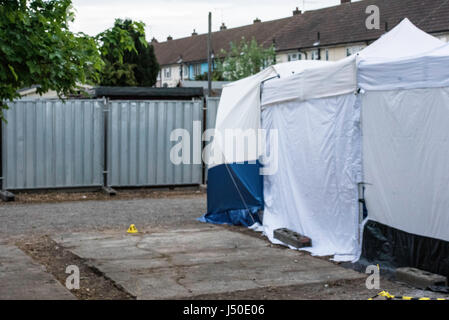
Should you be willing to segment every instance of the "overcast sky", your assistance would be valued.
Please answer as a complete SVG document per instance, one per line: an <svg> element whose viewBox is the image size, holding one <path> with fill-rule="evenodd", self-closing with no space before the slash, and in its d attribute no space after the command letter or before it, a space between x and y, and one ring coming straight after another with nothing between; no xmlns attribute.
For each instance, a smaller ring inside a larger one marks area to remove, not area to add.
<svg viewBox="0 0 449 320"><path fill-rule="evenodd" d="M290 16L296 7L307 10L329 6L338 5L341 0L202 0L72 0L76 14L75 22L71 26L73 31L86 33L90 35L95 35L112 26L115 18L129 18L145 22L148 41L154 36L160 41L164 41L168 35L178 38L189 36L195 28L198 33L207 33L207 19L208 11L212 12L213 23L212 27L215 32L224 21L228 28L241 26L249 24L257 17L264 21L276 19Z"/></svg>

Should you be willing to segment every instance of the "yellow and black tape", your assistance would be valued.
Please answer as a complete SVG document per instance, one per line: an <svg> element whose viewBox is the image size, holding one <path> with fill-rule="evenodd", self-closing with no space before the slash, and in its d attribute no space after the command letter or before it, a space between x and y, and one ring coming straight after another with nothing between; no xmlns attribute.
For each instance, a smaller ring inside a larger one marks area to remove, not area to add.
<svg viewBox="0 0 449 320"><path fill-rule="evenodd" d="M446 300L448 299L442 298L436 298L420 297L400 296L396 296L392 295L386 291L382 291L373 297L368 299L368 300L372 300L377 297L384 297L388 300Z"/></svg>

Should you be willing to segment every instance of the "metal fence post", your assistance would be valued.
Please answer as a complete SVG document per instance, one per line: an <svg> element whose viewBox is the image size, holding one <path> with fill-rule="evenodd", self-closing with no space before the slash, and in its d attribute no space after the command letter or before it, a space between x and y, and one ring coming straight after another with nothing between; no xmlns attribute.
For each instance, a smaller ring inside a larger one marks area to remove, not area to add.
<svg viewBox="0 0 449 320"><path fill-rule="evenodd" d="M103 117L103 184L102 191L111 196L116 195L116 191L109 186L108 179L108 151L109 151L108 147L109 139L108 140L109 132L108 126L109 120L109 99L103 97L103 113L102 111Z"/></svg>
<svg viewBox="0 0 449 320"><path fill-rule="evenodd" d="M203 185L206 184L206 173L207 167L205 162L204 161L203 156L203 152L206 146L205 140L201 139L202 149L201 149L202 169L202 183ZM202 131L203 129L202 137L207 128L207 115L208 101L207 97L203 97L203 126Z"/></svg>
<svg viewBox="0 0 449 320"><path fill-rule="evenodd" d="M7 202L8 201L12 201L16 200L14 194L5 190L4 189L4 185L3 164L3 145L4 147L3 140L3 129L4 125L3 123L4 119L0 119L0 197L3 201Z"/></svg>

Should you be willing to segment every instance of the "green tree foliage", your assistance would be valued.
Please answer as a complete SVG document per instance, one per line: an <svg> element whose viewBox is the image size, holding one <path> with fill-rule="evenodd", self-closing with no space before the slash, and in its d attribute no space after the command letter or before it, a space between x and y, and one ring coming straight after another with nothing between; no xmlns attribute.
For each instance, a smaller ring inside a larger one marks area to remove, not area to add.
<svg viewBox="0 0 449 320"><path fill-rule="evenodd" d="M212 71L211 76L211 80L214 81L224 81L223 74L220 70L215 69L215 70ZM208 79L208 74L206 71L205 73L197 75L195 78L195 80L200 81L207 81Z"/></svg>
<svg viewBox="0 0 449 320"><path fill-rule="evenodd" d="M101 75L100 84L107 86L153 86L156 82L160 68L155 55L153 47L146 42L144 29L145 25L143 22L135 22L131 20L126 20L116 19L114 26L98 35L97 38L100 43L100 49L105 66Z"/></svg>
<svg viewBox="0 0 449 320"><path fill-rule="evenodd" d="M241 79L257 73L269 66L275 63L275 49L273 45L268 48L265 48L257 43L257 42L254 38L250 41L248 41L243 37L239 44L232 43L231 41L229 53L222 49L220 56L225 57L217 62L217 70L223 74L223 78L229 81L233 81Z"/></svg>
<svg viewBox="0 0 449 320"><path fill-rule="evenodd" d="M60 97L73 93L77 87L77 83L87 83L87 79L98 80L99 72L103 64L94 39L82 33L75 34L70 31L68 25L74 18L70 0L0 0L0 115L3 119L3 110L6 106L6 101L12 101L19 97L17 89L38 85L37 92L41 94L54 89Z"/></svg>

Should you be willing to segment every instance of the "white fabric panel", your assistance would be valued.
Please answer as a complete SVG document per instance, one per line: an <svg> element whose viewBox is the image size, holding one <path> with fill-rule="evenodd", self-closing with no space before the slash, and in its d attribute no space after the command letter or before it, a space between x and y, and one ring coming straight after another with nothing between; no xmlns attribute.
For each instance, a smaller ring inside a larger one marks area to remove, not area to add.
<svg viewBox="0 0 449 320"><path fill-rule="evenodd" d="M421 54L415 57L403 59L375 60L362 61L359 63L358 76L359 86L365 90L386 90L409 89L437 87L442 87L449 86L449 56L449 45L446 44L425 54Z"/></svg>
<svg viewBox="0 0 449 320"><path fill-rule="evenodd" d="M359 85L361 89L374 91L385 90L412 89L449 86L449 59L449 55L444 57L421 57L417 59L399 61L384 63L376 63L362 62L359 66Z"/></svg>
<svg viewBox="0 0 449 320"><path fill-rule="evenodd" d="M354 94L304 101L290 101L267 108L262 113L262 127L267 130L278 129L278 169L275 174L264 176L264 232L273 243L281 243L273 238L273 231L278 228L287 228L308 236L312 239L313 247L306 249L315 255L341 255L336 260L352 260L358 256L358 195L357 184L360 178L361 164L359 118L359 105ZM271 152L275 152L271 139L267 138L267 147ZM271 155L269 161L274 161Z"/></svg>
<svg viewBox="0 0 449 320"><path fill-rule="evenodd" d="M281 78L287 77L300 72L304 70L309 68L318 67L330 64L331 62L327 61L313 60L298 60L296 61L288 62L277 64L273 66L276 72L280 77Z"/></svg>
<svg viewBox="0 0 449 320"><path fill-rule="evenodd" d="M300 101L333 96L345 94L356 91L356 60L354 55L336 62L330 62L326 64L314 66L306 69L289 77L271 80L266 82L263 87L262 106L265 106L279 102L299 99Z"/></svg>
<svg viewBox="0 0 449 320"><path fill-rule="evenodd" d="M216 135L212 142L211 152L209 162L210 160L209 169L219 164L257 160L260 155L255 155L250 159L246 153L238 153L234 150L239 150L242 148L225 148L226 144L225 138L226 136L226 130L233 130L237 129L246 130L258 130L260 127L260 83L265 79L276 75L274 68L270 67L255 75L232 83L224 86L218 108L215 129ZM221 139L217 138L217 135L221 135Z"/></svg>
<svg viewBox="0 0 449 320"><path fill-rule="evenodd" d="M416 27L409 19L405 18L394 28L390 31L386 33L377 40L360 52L359 52L358 56L363 59L374 58L383 58L387 59L398 58L409 56L413 56L424 53L428 51L436 48L444 44L444 42Z"/></svg>
<svg viewBox="0 0 449 320"><path fill-rule="evenodd" d="M385 90L410 89L432 87L441 87L449 84L449 69L445 67L449 61L449 50L440 50L434 53L431 52L446 45L446 43L428 34L414 26L408 19L404 19L400 24L363 50L357 55L358 65L358 86L365 90Z"/></svg>
<svg viewBox="0 0 449 320"><path fill-rule="evenodd" d="M363 95L362 123L363 127L363 161L366 186L365 194L369 219L410 233L449 241L449 125L449 88L432 88L408 90L368 92Z"/></svg>
<svg viewBox="0 0 449 320"><path fill-rule="evenodd" d="M439 56L445 56L449 55L449 43L444 43L444 45L432 51L429 55L438 57Z"/></svg>

